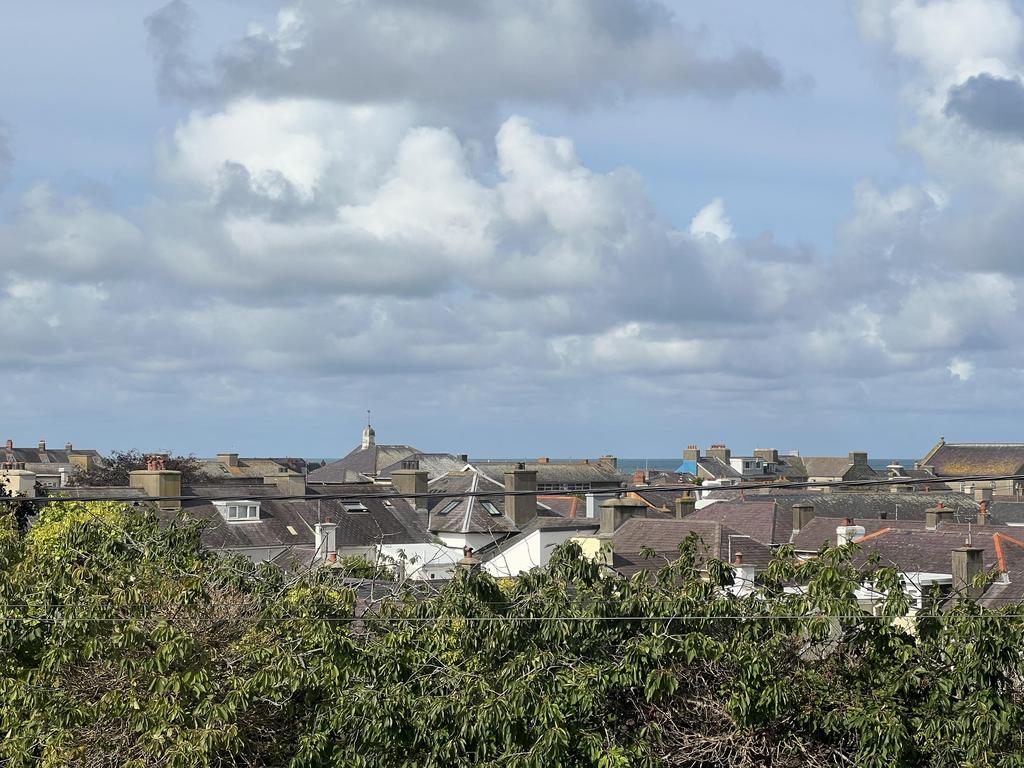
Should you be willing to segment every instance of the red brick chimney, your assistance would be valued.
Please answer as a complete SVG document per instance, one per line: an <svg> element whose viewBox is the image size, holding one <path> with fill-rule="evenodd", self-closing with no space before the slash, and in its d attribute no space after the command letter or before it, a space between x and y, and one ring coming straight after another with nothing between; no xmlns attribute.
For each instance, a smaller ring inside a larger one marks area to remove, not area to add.
<svg viewBox="0 0 1024 768"><path fill-rule="evenodd" d="M537 463L540 464L548 464L551 462L550 461L549 457L545 457L543 456L538 458Z"/></svg>
<svg viewBox="0 0 1024 768"><path fill-rule="evenodd" d="M646 484L647 480L645 471L642 469L636 469L633 474L632 481L632 485L642 485Z"/></svg>

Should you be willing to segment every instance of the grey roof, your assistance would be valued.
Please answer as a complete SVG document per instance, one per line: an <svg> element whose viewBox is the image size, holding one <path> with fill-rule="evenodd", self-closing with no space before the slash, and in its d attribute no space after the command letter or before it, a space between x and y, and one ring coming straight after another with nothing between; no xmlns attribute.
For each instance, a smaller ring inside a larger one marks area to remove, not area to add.
<svg viewBox="0 0 1024 768"><path fill-rule="evenodd" d="M412 455L420 452L416 448L406 445L374 445L367 448L356 448L343 458L325 465L310 473L306 479L311 483L325 483L352 482L360 475L367 477L374 477L383 469L391 466Z"/></svg>
<svg viewBox="0 0 1024 768"><path fill-rule="evenodd" d="M418 452L409 455L381 469L377 476L389 479L394 471L402 469L407 462L416 461L419 469L428 473L428 479L433 479L450 472L461 470L468 464L466 459L457 455L446 453L427 453Z"/></svg>
<svg viewBox="0 0 1024 768"><path fill-rule="evenodd" d="M729 464L716 457L705 456L697 460L697 464L700 470L703 470L706 475L714 479L731 478L743 478L742 474L736 470Z"/></svg>
<svg viewBox="0 0 1024 768"><path fill-rule="evenodd" d="M878 473L868 465L855 465L852 459L848 457L800 457L806 472L806 477L833 478L839 478L846 480L876 479L885 476Z"/></svg>
<svg viewBox="0 0 1024 768"><path fill-rule="evenodd" d="M290 458L238 458L236 467L227 463L212 457L212 459L199 459L201 470L212 479L252 479L292 472L301 473L305 471L306 463L304 459Z"/></svg>
<svg viewBox="0 0 1024 768"><path fill-rule="evenodd" d="M989 508L990 520L994 523L1024 523L1024 501L1017 500L1013 497L1007 498L995 497L990 502Z"/></svg>
<svg viewBox="0 0 1024 768"><path fill-rule="evenodd" d="M97 460L102 459L101 453L93 449L41 449L37 447L29 448L14 447L10 449L0 446L0 457L7 462L23 462L27 464L52 465L70 465L72 455L79 456L89 456Z"/></svg>
<svg viewBox="0 0 1024 768"><path fill-rule="evenodd" d="M761 501L719 501L697 510L685 519L717 522L729 526L737 533L747 536L764 545L777 545L789 542L792 534L792 512L787 508L783 508L772 499Z"/></svg>
<svg viewBox="0 0 1024 768"><path fill-rule="evenodd" d="M815 516L877 519L884 513L888 520L925 520L926 510L940 504L953 510L955 519L966 522L976 520L978 504L972 497L962 493L949 490L938 492L841 492L827 493L767 488L743 492L726 489L710 491L707 497L731 500L745 499L749 501L772 499L776 500L784 513L791 514L792 507L799 503L809 503L815 507Z"/></svg>
<svg viewBox="0 0 1024 768"><path fill-rule="evenodd" d="M1024 443L949 443L941 442L919 463L932 467L936 475L950 477L976 475L1005 474L1020 474L1024 468Z"/></svg>
<svg viewBox="0 0 1024 768"><path fill-rule="evenodd" d="M212 549L266 548L312 546L315 541L314 527L318 519L330 519L337 524L336 547L367 546L379 543L411 543L432 541L432 537L427 533L425 516L414 511L404 499L394 498L394 491L382 486L341 485L309 490L310 494L341 494L347 491L360 495L372 493L372 497L359 499L367 511L346 511L343 499L277 500L262 497L279 494L279 489L271 485L252 484L247 486L230 486L230 493L240 500L259 500L261 509L259 521L228 523L212 502L199 499L184 501L181 512L160 512L161 519L172 519L179 516L205 521L207 525L202 534L203 544ZM186 487L183 491L184 496L222 496L226 495L224 485Z"/></svg>
<svg viewBox="0 0 1024 768"><path fill-rule="evenodd" d="M588 463L552 461L546 463L536 462L523 462L527 470L536 471L538 484L577 484L584 483L597 484L615 488L627 478L608 464L598 461L593 461ZM471 461L471 464L496 479L502 479L505 472L516 470L517 462L493 461Z"/></svg>
<svg viewBox="0 0 1024 768"><path fill-rule="evenodd" d="M734 529L714 521L683 519L666 519L634 518L625 522L612 536L613 568L627 576L640 571L655 571L665 564L678 558L680 544L691 534L698 536L698 551L704 560L710 558L725 560L729 557L729 537L738 535ZM758 542L747 539L738 542L733 538L732 553L743 552L744 563L763 569L771 561L772 555L769 548ZM653 550L653 556L648 558L641 553L645 549Z"/></svg>
<svg viewBox="0 0 1024 768"><path fill-rule="evenodd" d="M510 519L504 515L504 484L479 471L471 469L447 474L427 484L430 494L427 504L430 515L430 530L435 532L470 533L511 533L518 530ZM468 492L486 492L493 491L495 495L484 497L450 495ZM493 515L488 507L495 510Z"/></svg>

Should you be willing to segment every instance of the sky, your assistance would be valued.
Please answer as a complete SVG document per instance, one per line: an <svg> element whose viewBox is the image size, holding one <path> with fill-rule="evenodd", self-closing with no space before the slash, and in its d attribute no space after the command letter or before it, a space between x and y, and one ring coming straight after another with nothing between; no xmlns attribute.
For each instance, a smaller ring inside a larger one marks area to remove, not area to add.
<svg viewBox="0 0 1024 768"><path fill-rule="evenodd" d="M340 456L356 445L369 408L380 441L481 456L674 456L689 444L727 443L736 454L767 446L811 455L866 450L878 457L923 456L941 435L950 441L1022 441L1024 218L1024 5L1004 0L870 0L751 3L732 0L232 0L79 3L38 0L5 9L0 30L0 360L7 375L0 391L1 437L33 443L210 454Z"/></svg>

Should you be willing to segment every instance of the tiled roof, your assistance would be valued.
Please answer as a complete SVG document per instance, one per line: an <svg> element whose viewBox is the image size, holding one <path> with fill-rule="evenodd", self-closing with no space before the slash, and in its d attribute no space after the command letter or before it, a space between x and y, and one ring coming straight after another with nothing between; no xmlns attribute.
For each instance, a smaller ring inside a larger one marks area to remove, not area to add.
<svg viewBox="0 0 1024 768"><path fill-rule="evenodd" d="M994 523L1024 523L1024 501L1018 501L1014 497L1006 498L994 497L989 504L990 520Z"/></svg>
<svg viewBox="0 0 1024 768"><path fill-rule="evenodd" d="M765 501L719 501L695 511L686 519L714 521L728 526L740 534L744 534L765 545L775 545L789 542L792 531L792 511L788 508L782 508L773 500Z"/></svg>
<svg viewBox="0 0 1024 768"><path fill-rule="evenodd" d="M1020 474L1024 468L1024 444L1000 443L941 443L920 463L933 467L936 475L950 477L971 475Z"/></svg>
<svg viewBox="0 0 1024 768"><path fill-rule="evenodd" d="M731 500L744 499L748 501L774 499L786 514L790 514L793 506L799 503L811 503L814 507L816 516L845 518L878 518L884 513L887 520L924 520L927 509L941 505L954 511L954 519L963 522L976 520L978 504L972 497L962 493L948 490L937 492L839 492L827 493L781 489L749 490L741 492L723 489L709 492L707 497Z"/></svg>
<svg viewBox="0 0 1024 768"><path fill-rule="evenodd" d="M691 534L698 536L698 550L705 558L728 560L730 536L732 536L732 554L743 552L744 563L760 568L766 567L772 556L769 548L758 542L743 538L737 540L738 533L733 529L716 522L687 519L678 520L674 519L659 520L646 518L634 518L625 522L614 534L612 539L613 567L626 576L642 570L656 570L666 563L678 558L680 545ZM655 556L646 558L640 553L645 549L653 550Z"/></svg>

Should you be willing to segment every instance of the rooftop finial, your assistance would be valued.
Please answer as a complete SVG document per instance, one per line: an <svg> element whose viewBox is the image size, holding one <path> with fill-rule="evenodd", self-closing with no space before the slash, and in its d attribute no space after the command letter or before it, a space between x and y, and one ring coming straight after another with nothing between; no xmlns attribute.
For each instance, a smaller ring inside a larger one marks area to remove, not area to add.
<svg viewBox="0 0 1024 768"><path fill-rule="evenodd" d="M363 432L361 446L364 450L374 446L375 442L375 432L371 425L371 411L367 408L367 425Z"/></svg>

